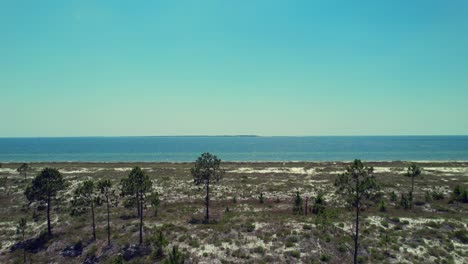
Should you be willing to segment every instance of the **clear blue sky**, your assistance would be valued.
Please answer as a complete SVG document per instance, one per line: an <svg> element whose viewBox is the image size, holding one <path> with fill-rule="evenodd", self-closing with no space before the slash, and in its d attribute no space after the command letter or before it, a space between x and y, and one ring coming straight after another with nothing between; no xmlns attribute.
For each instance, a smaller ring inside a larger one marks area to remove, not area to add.
<svg viewBox="0 0 468 264"><path fill-rule="evenodd" d="M243 1L198 0L188 1L45 1L0 0L0 136L72 136L249 134L268 135L385 135L468 134L468 0L438 1L425 0L415 1Z"/></svg>

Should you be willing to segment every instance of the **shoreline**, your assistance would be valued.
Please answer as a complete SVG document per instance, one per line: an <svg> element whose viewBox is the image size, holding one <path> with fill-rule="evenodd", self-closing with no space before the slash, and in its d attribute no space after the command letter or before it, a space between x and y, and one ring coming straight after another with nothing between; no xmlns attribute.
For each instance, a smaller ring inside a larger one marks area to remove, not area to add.
<svg viewBox="0 0 468 264"><path fill-rule="evenodd" d="M0 164L5 165L16 165L20 164L25 163L32 165L37 164L104 164L108 165L119 164L160 164L158 165L167 164L178 164L183 165L187 164L191 164L195 161L36 161L30 162L26 161L4 162L0 161ZM228 161L222 160L223 164L232 164L236 165L243 164L294 164L345 164L353 162L353 160L344 160L336 161L338 160L320 161ZM433 160L435 161L427 160L391 160L393 161L385 160L361 160L365 163L370 164L397 164L406 163L435 164L443 164L452 163L457 164L464 163L468 163L468 160Z"/></svg>

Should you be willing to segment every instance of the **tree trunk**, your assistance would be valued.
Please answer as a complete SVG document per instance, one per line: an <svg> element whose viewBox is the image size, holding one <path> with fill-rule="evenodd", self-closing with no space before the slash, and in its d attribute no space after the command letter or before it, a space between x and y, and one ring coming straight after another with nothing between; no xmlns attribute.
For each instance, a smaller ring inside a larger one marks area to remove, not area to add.
<svg viewBox="0 0 468 264"><path fill-rule="evenodd" d="M209 181L206 186L206 218L205 220L208 225L209 223Z"/></svg>
<svg viewBox="0 0 468 264"><path fill-rule="evenodd" d="M109 200L108 196L106 196L107 208L107 231L108 245L110 245L110 209Z"/></svg>
<svg viewBox="0 0 468 264"><path fill-rule="evenodd" d="M139 198L139 194L137 191L136 193L137 209L137 213L138 217L140 217L141 211Z"/></svg>
<svg viewBox="0 0 468 264"><path fill-rule="evenodd" d="M143 206L142 197L142 193L140 193L140 201L139 199L140 207L140 230L139 243L142 244L143 242L143 237L142 233L143 225Z"/></svg>
<svg viewBox="0 0 468 264"><path fill-rule="evenodd" d="M93 236L93 240L96 240L95 222L94 206L94 201L92 201L91 206L92 216L92 220Z"/></svg>
<svg viewBox="0 0 468 264"><path fill-rule="evenodd" d="M355 243L354 256L354 264L357 264L358 248L359 230L359 211L360 207L359 205L360 201L359 196L359 176L357 176L356 183L356 218L355 223L356 225L355 230L354 245Z"/></svg>
<svg viewBox="0 0 468 264"><path fill-rule="evenodd" d="M412 182L412 184L410 196L410 207L412 210L413 204L413 199L414 183L414 178L415 177L411 176Z"/></svg>
<svg viewBox="0 0 468 264"><path fill-rule="evenodd" d="M308 207L308 203L309 197L306 197L305 206L305 215L307 216Z"/></svg>
<svg viewBox="0 0 468 264"><path fill-rule="evenodd" d="M26 248L23 248L23 263L26 263ZM22 235L23 239L23 245L24 243L25 237L24 230Z"/></svg>
<svg viewBox="0 0 468 264"><path fill-rule="evenodd" d="M51 198L49 194L47 202L47 219L48 231L48 235L51 236L52 234L51 230L50 215L50 208Z"/></svg>

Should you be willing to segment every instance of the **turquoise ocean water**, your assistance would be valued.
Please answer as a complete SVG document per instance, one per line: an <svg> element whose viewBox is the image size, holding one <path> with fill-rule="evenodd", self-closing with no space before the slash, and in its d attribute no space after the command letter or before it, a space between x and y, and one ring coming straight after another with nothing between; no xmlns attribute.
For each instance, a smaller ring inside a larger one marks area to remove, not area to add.
<svg viewBox="0 0 468 264"><path fill-rule="evenodd" d="M438 161L451 160L468 160L468 136L375 136L323 137L273 137L225 136L209 137L197 136L191 137L187 136L173 137L79 137L57 138L0 138L0 162L78 161L88 162L140 161L144 162L157 161L167 161L171 162L192 161L202 152L212 152L223 160L230 161L337 161L350 160L357 158L370 161L415 160L434 160Z"/></svg>

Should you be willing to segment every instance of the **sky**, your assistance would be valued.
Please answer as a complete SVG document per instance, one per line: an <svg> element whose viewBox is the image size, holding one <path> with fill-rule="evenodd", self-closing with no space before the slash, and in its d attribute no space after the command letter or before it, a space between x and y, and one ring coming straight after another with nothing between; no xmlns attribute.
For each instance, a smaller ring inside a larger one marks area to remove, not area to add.
<svg viewBox="0 0 468 264"><path fill-rule="evenodd" d="M270 136L359 135L468 135L468 0L438 1L426 0L364 1L295 1L273 0L113 1L62 0L48 1L0 0L0 137L200 135L235 135L242 134Z"/></svg>

